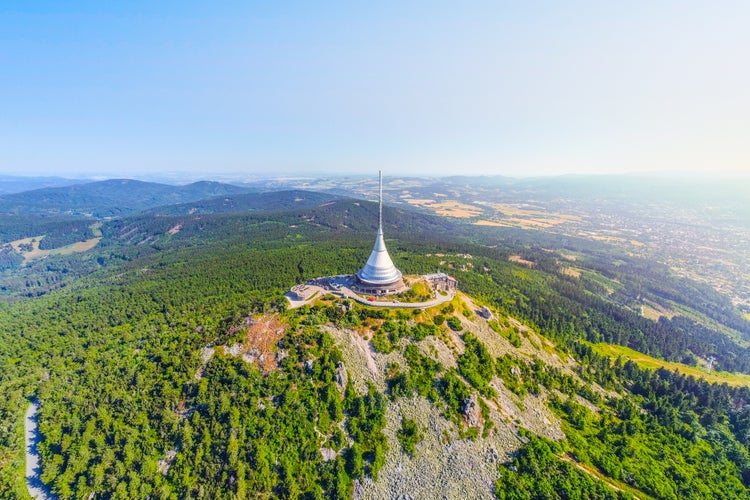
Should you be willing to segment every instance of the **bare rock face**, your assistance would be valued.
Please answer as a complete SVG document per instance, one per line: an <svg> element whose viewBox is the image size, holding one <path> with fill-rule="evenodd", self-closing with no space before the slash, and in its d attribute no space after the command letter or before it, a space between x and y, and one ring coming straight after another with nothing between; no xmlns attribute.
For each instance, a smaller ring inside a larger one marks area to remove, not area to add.
<svg viewBox="0 0 750 500"><path fill-rule="evenodd" d="M481 410L479 406L477 396L473 394L462 403L462 412L468 425L472 427L479 427L481 424Z"/></svg>
<svg viewBox="0 0 750 500"><path fill-rule="evenodd" d="M481 317L488 320L493 319L493 316L491 310L486 306L482 306L477 312Z"/></svg>
<svg viewBox="0 0 750 500"><path fill-rule="evenodd" d="M172 450L168 451L164 459L161 459L158 461L157 468L160 473L166 476L167 475L172 464L176 456L176 450Z"/></svg>
<svg viewBox="0 0 750 500"><path fill-rule="evenodd" d="M477 393L460 402L461 422L449 421L439 407L423 396L413 395L387 400L385 435L389 444L384 463L376 481L369 477L354 480L354 500L379 500L385 498L403 500L442 499L493 499L496 481L500 474L499 464L511 459L524 442L518 432L519 426L554 440L565 438L559 422L545 404L547 395L528 394L524 398L513 394L497 376L489 383L497 392L497 397L484 399ZM354 330L326 325L321 328L332 337L341 350L344 362L336 367L334 379L339 390L343 392L350 381L360 394L365 390L368 381L381 390L386 391L388 374L394 362L401 368L410 366L399 348L388 354L375 351L369 341L369 330ZM519 359L511 371L514 378L523 378L521 363L528 357L491 328L480 313L470 318L459 318L486 347L493 358L508 354ZM457 367L457 359L464 350L464 344L460 336L450 332L442 336L430 336L414 344L422 354L437 362L447 370ZM404 452L397 437L404 418L415 421L425 434L413 455ZM575 376L573 361L568 367L545 350L527 342L524 347L547 364ZM479 432L475 438L468 438L464 432L466 425ZM508 319L529 337L533 332L514 320ZM494 424L490 433L482 434L483 427L489 420ZM467 301L468 310L477 311L477 306ZM547 343L546 339L534 337L537 343ZM483 402L487 403L488 413L482 413ZM331 457L330 451L320 450L325 457ZM403 338L400 347L409 341Z"/></svg>
<svg viewBox="0 0 750 500"><path fill-rule="evenodd" d="M339 389L343 394L343 390L344 391L348 381L348 375L345 366L343 362L339 362L336 369L335 381Z"/></svg>
<svg viewBox="0 0 750 500"><path fill-rule="evenodd" d="M319 450L320 451L325 462L333 460L337 457L337 453L334 449L324 447Z"/></svg>

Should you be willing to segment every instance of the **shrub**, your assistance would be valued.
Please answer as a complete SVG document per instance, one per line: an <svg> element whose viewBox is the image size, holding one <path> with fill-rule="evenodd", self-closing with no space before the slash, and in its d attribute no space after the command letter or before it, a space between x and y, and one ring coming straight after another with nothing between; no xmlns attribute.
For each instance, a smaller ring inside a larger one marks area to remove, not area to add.
<svg viewBox="0 0 750 500"><path fill-rule="evenodd" d="M404 451L413 457L415 453L415 446L423 440L423 434L414 420L408 419L402 417L402 428L397 432L397 436L401 444Z"/></svg>
<svg viewBox="0 0 750 500"><path fill-rule="evenodd" d="M461 322L457 317L453 316L447 320L447 324L450 329L454 331L461 331L463 328Z"/></svg>

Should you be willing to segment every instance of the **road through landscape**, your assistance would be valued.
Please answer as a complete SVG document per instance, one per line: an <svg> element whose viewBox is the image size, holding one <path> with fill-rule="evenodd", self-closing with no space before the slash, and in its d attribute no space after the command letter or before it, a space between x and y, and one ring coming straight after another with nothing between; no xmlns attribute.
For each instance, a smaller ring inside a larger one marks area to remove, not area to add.
<svg viewBox="0 0 750 500"><path fill-rule="evenodd" d="M25 473L27 488L30 496L35 499L40 500L52 500L57 498L41 480L41 472L40 459L37 446L41 439L38 431L37 424L39 405L38 400L33 400L29 405L25 417L25 438L26 466Z"/></svg>

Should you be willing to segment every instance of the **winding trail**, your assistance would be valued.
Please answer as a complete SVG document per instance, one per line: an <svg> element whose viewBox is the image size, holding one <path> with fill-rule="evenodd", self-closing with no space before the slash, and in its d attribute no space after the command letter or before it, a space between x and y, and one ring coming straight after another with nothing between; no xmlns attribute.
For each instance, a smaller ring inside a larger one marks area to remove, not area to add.
<svg viewBox="0 0 750 500"><path fill-rule="evenodd" d="M37 446L41 439L37 428L39 404L38 400L34 399L27 409L25 417L25 446L26 460L25 475L28 492L31 497L38 500L57 500L57 498L41 480L41 474L40 457L38 451Z"/></svg>

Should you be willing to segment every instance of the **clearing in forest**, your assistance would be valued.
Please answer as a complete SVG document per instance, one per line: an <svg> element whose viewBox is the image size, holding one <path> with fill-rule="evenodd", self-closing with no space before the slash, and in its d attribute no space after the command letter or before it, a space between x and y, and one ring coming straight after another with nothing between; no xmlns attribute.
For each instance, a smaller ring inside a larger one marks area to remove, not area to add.
<svg viewBox="0 0 750 500"><path fill-rule="evenodd" d="M45 236L39 236L35 237L30 237L14 241L10 243L14 250L21 254L24 258L23 265L33 260L53 255L66 255L74 253L81 253L92 249L100 242L101 237L95 237L88 240L79 242L53 249L44 250L39 248L40 241ZM23 250L21 246L31 245L31 250Z"/></svg>
<svg viewBox="0 0 750 500"><path fill-rule="evenodd" d="M615 359L620 356L625 359L631 360L641 367L654 370L662 368L672 371L677 371L682 374L696 377L711 383L726 383L732 386L750 386L750 374L713 371L709 373L703 368L674 362L664 361L636 351L627 347L612 344L602 343L592 345L595 351L599 353Z"/></svg>
<svg viewBox="0 0 750 500"><path fill-rule="evenodd" d="M644 299L641 308L641 315L646 318L657 322L662 316L668 319L672 319L676 315L675 311L662 306L657 303L647 299Z"/></svg>
<svg viewBox="0 0 750 500"><path fill-rule="evenodd" d="M529 267L535 267L535 262L524 259L519 255L513 255L508 258L509 261L522 265Z"/></svg>
<svg viewBox="0 0 750 500"><path fill-rule="evenodd" d="M278 368L278 343L287 331L287 325L281 321L278 314L265 314L249 321L245 329L245 334L241 343L223 347L224 353L234 356L241 356L245 362L256 364L263 373L267 373Z"/></svg>

